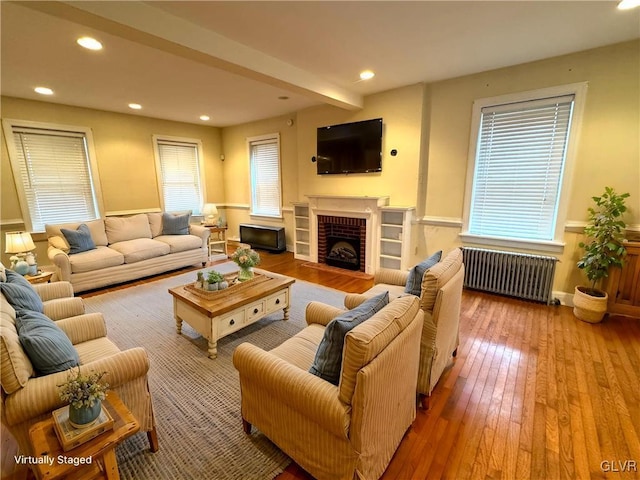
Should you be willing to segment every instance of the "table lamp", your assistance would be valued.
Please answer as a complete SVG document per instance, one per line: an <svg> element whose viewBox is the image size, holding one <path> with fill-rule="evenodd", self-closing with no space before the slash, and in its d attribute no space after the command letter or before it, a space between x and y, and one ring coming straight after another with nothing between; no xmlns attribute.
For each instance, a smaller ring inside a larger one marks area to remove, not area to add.
<svg viewBox="0 0 640 480"><path fill-rule="evenodd" d="M35 249L35 245L29 232L6 232L6 244L5 253L14 254L10 259L12 263L11 268L17 273L24 275L29 274L30 266L25 260L27 253Z"/></svg>
<svg viewBox="0 0 640 480"><path fill-rule="evenodd" d="M204 225L207 226L213 226L217 225L218 210L215 204L211 203L207 203L203 206L202 210Z"/></svg>

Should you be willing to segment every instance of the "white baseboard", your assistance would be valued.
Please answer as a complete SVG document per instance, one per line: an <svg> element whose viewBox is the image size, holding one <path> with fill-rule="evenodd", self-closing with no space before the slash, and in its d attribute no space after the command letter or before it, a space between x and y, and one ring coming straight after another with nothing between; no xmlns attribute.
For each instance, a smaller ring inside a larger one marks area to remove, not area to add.
<svg viewBox="0 0 640 480"><path fill-rule="evenodd" d="M561 304L569 307L573 307L573 294L567 292L557 291L553 291L552 293L552 297L560 300Z"/></svg>

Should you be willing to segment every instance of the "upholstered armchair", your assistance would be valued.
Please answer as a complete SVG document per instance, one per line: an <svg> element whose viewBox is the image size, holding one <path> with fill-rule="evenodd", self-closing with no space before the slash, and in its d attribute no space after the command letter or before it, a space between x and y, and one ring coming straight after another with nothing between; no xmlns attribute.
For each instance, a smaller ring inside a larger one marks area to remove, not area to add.
<svg viewBox="0 0 640 480"><path fill-rule="evenodd" d="M319 480L377 479L382 475L416 414L415 396L423 315L417 297L408 296L393 301L346 334L338 386L309 372L328 324L345 310L313 302L307 306L306 315L307 327L270 352L244 342L234 351L233 362L240 375L241 397L241 411L245 432L250 433L253 424L304 469Z"/></svg>
<svg viewBox="0 0 640 480"><path fill-rule="evenodd" d="M118 394L140 423L142 431L147 431L152 451L156 451L158 447L151 398L147 381L149 362L146 352L142 347L122 351L106 337L106 324L101 313L85 313L83 299L73 297L73 288L67 281L33 285L44 306L44 312L68 337L79 355L81 369L88 371L107 371L105 379ZM29 357L21 345L16 327L16 312L4 294L0 294L0 349L2 398L1 411L2 424L14 435L22 454L31 455L27 432L33 424L50 416L52 411L65 405L59 398L57 385L65 382L71 370L38 376Z"/></svg>
<svg viewBox="0 0 640 480"><path fill-rule="evenodd" d="M459 327L460 309L464 277L463 255L460 247L451 251L439 262L424 272L420 298L420 307L425 313L420 352L420 365L417 390L423 408L428 408L430 395L444 371L456 355L459 342ZM352 309L371 296L387 289L391 295L405 295L404 288L409 275L408 271L381 269L374 274L374 287L363 294L350 294L345 297L345 307Z"/></svg>

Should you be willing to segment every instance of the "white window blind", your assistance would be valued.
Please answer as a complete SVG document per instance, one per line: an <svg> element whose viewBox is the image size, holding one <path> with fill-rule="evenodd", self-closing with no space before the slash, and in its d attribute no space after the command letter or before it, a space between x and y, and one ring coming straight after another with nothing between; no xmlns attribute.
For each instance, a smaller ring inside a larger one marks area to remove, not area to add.
<svg viewBox="0 0 640 480"><path fill-rule="evenodd" d="M249 139L250 153L251 187L251 214L258 215L276 217L281 217L281 189L280 172L279 149L279 138L275 136L271 138L265 138L258 140Z"/></svg>
<svg viewBox="0 0 640 480"><path fill-rule="evenodd" d="M574 95L563 96L487 107L482 108L475 163L469 223L469 233L489 237L553 241L574 101Z"/></svg>
<svg viewBox="0 0 640 480"><path fill-rule="evenodd" d="M199 213L203 200L199 162L199 151L198 144L157 139L157 145L160 168L160 183L166 211L179 211L190 210L194 213Z"/></svg>
<svg viewBox="0 0 640 480"><path fill-rule="evenodd" d="M68 132L13 126L13 133L17 163L16 182L20 184L27 206L32 231L44 231L46 223L61 223L77 221L92 220L100 217L92 181L92 174L89 159L86 135L82 132Z"/></svg>

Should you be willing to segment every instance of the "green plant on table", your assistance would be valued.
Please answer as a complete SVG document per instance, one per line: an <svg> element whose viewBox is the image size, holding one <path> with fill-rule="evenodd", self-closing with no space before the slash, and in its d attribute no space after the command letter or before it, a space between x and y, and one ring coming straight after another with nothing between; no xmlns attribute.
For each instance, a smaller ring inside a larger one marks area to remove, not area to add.
<svg viewBox="0 0 640 480"><path fill-rule="evenodd" d="M584 229L584 234L592 239L588 242L580 242L579 246L585 250L583 257L577 264L578 268L583 269L591 284L591 288L584 293L599 296L597 286L602 279L607 277L610 267L621 267L623 263L623 258L626 252L623 242L624 238L625 222L620 219L626 210L625 199L630 196L629 193L617 194L613 188L605 187L605 191L600 197L592 197L596 205L588 209L589 215L588 224Z"/></svg>
<svg viewBox="0 0 640 480"><path fill-rule="evenodd" d="M58 385L60 399L67 402L75 408L89 407L93 407L96 401L100 401L104 400L109 387L108 383L102 382L102 379L108 372L94 372L88 375L82 374L79 366L75 377L72 371L65 382Z"/></svg>
<svg viewBox="0 0 640 480"><path fill-rule="evenodd" d="M223 276L220 272L213 270L212 270L208 272L208 276L207 277L208 283L218 283L224 281L224 277Z"/></svg>

